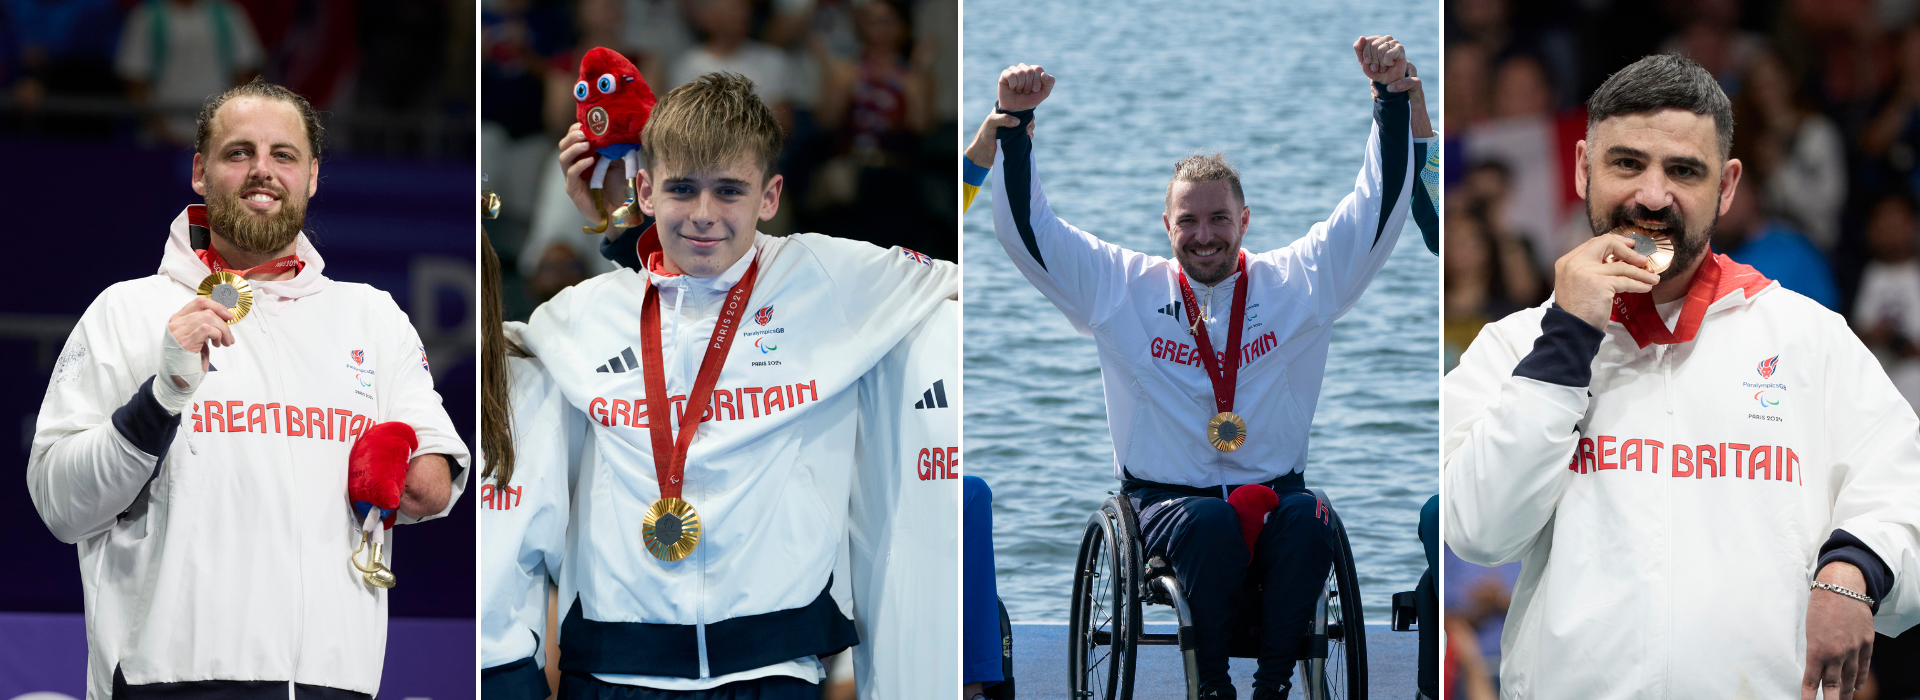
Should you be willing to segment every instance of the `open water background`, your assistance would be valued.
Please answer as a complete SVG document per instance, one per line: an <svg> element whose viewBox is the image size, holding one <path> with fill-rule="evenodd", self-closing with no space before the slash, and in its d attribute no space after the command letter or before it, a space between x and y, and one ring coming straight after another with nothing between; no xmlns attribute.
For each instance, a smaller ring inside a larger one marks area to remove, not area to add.
<svg viewBox="0 0 1920 700"><path fill-rule="evenodd" d="M1400 39L1426 82L1428 112L1439 119L1438 3L1230 0L1179 3L1132 0L1039 3L1019 0L969 0L965 3L962 130L969 136L992 108L998 72L1014 62L1039 63L1060 79L1037 115L1036 156L1054 210L1075 226L1135 250L1168 256L1170 248L1159 218L1170 165L1194 150L1222 150L1240 167L1253 221L1244 247L1263 251L1288 244L1324 218L1353 187L1371 122L1370 92L1349 48L1357 36L1386 33ZM1014 621L1066 621L1073 560L1086 519L1116 484L1096 348L1017 272L993 237L989 190L964 218L965 320L965 470L986 479L994 490L995 548L999 590ZM1389 262L1357 305L1337 323L1310 441L1306 481L1327 491L1347 524L1370 621L1387 621L1391 593L1412 589L1425 565L1416 530L1419 506L1438 489L1438 263L1409 221ZM1172 620L1170 608L1150 607L1149 619Z"/></svg>

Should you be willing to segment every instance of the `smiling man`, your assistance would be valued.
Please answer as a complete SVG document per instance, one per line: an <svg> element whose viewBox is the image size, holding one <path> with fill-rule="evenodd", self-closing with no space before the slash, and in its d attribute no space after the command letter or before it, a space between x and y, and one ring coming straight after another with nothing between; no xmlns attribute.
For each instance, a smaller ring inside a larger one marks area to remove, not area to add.
<svg viewBox="0 0 1920 700"><path fill-rule="evenodd" d="M1354 190L1323 220L1287 247L1251 254L1240 248L1253 219L1236 170L1220 155L1194 155L1174 165L1161 219L1171 244L1173 260L1121 248L1074 228L1054 215L1040 187L1029 124L1056 81L1041 68L1022 64L1004 70L998 85L998 108L1019 121L998 131L1000 147L993 169L995 233L1016 266L1082 332L1097 340L1116 461L1115 472L1138 512L1148 555L1166 555L1186 595L1199 636L1197 653L1203 698L1234 698L1226 654L1236 610L1227 602L1247 578L1263 582L1260 663L1254 678L1254 698L1286 698L1293 662L1300 657L1314 600L1333 560L1322 509L1304 486L1307 439L1335 321L1357 301L1396 245L1414 197L1417 142L1433 138L1418 84L1397 40L1362 36L1352 47L1363 74L1374 82L1373 123ZM1281 496L1249 550L1227 497L1232 487L1264 483Z"/></svg>
<svg viewBox="0 0 1920 700"><path fill-rule="evenodd" d="M847 537L861 378L946 300L957 295L958 267L917 253L809 233L778 237L757 233L755 225L776 215L784 179L775 171L785 134L750 82L737 74L711 72L669 92L656 105L640 136L643 161L636 206L657 222L636 236L607 230L625 267L568 288L535 310L521 337L570 404L587 414L590 425L585 461L577 467L568 548L559 578L561 698L704 698L817 699L823 670L817 659L860 643L855 627L828 590L838 551ZM600 219L581 177L597 159L576 125L559 145L570 194L586 221Z"/></svg>
<svg viewBox="0 0 1920 700"><path fill-rule="evenodd" d="M189 206L173 221L157 274L110 286L85 312L58 361L37 421L26 480L38 512L57 538L78 545L87 614L89 698L370 698L379 689L384 653L387 595L347 562L364 524L348 504L349 454L363 432L377 423L405 423L418 440L407 465L398 523L443 516L460 493L467 454L442 406L413 325L385 292L324 277L325 264L302 230L306 208L318 185L321 128L307 100L277 85L256 81L209 99L199 118L191 184L206 204Z"/></svg>
<svg viewBox="0 0 1920 700"><path fill-rule="evenodd" d="M1557 261L1552 300L1485 327L1443 383L1446 540L1463 559L1484 565L1524 562L1502 640L1501 694L1508 698L1815 697L1848 698L1866 675L1875 630L1893 637L1920 620L1920 422L1842 317L1708 248L1716 218L1733 206L1743 166L1728 156L1734 132L1731 106L1712 76L1688 58L1649 56L1611 76L1590 98L1587 138L1574 146L1575 177L1596 236Z"/></svg>

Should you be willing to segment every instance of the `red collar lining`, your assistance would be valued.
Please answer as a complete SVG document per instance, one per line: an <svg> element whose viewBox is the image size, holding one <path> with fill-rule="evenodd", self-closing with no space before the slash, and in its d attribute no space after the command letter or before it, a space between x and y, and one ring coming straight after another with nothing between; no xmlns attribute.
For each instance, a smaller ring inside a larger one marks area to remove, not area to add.
<svg viewBox="0 0 1920 700"><path fill-rule="evenodd" d="M1752 267L1735 262L1726 256L1713 253L1710 248L1690 282L1683 306L1675 327L1670 332L1660 315L1649 293L1623 293L1615 296L1611 318L1623 324L1640 348L1656 343L1671 344L1690 342L1697 335L1707 309L1714 303L1738 290L1751 298L1773 282Z"/></svg>

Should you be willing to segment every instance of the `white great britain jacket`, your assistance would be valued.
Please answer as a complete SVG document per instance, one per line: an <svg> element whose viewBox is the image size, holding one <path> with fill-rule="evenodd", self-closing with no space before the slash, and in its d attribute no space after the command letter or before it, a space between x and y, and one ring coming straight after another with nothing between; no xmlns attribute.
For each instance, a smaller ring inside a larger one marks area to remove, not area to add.
<svg viewBox="0 0 1920 700"><path fill-rule="evenodd" d="M296 247L305 268L290 281L255 281L252 312L233 327L236 344L211 349L211 367L183 416L167 416L145 386L156 373L167 320L187 303L210 270L194 253L195 243L205 246L205 229L188 223L194 205L174 220L158 274L113 285L95 299L65 344L39 413L26 479L37 510L57 538L78 545L88 634L88 698L108 698L117 671L129 686L186 681L288 681L371 694L378 690L384 656L387 592L365 584L346 559L359 541L359 527L346 500L348 454L359 431L375 422L401 421L415 428L421 454L451 456L452 506L463 490L467 453L437 395L417 333L389 295L369 286L326 279L323 260L301 233Z"/></svg>
<svg viewBox="0 0 1920 700"><path fill-rule="evenodd" d="M1241 354L1234 411L1247 422L1248 441L1232 453L1217 450L1205 439L1204 430L1217 411L1212 384L1189 329L1175 261L1122 248L1068 225L1052 211L1040 185L1032 144L1024 129L1032 111L1020 112L1021 127L1002 129L994 168L994 225L998 240L1021 273L1068 318L1078 332L1096 338L1115 455L1115 476L1196 487L1259 483L1305 469L1309 431L1320 391L1334 322L1352 307L1387 261L1408 218L1416 169L1408 94L1380 91L1384 98L1374 100L1373 123L1352 192L1338 203L1330 217L1284 248L1246 255L1247 275L1235 274L1212 288L1212 320L1204 325L1216 352ZM1249 283L1242 348L1227 349L1234 286ZM1195 297L1205 306L1209 288L1194 282Z"/></svg>
<svg viewBox="0 0 1920 700"><path fill-rule="evenodd" d="M957 294L958 267L914 252L812 234L757 236L753 253L711 279L619 269L566 289L534 311L522 338L570 404L585 414L591 431L575 487L565 564L559 577L561 668L614 682L688 690L773 674L819 680L814 655L832 653L858 643L853 626L827 586L846 534L856 431L856 382L943 301ZM699 546L684 560L669 563L647 554L641 540L641 518L658 496L640 356L640 314L648 284L660 286L665 389L674 396L674 430L687 410L704 412L687 458L683 497L701 513ZM757 282L708 406L685 406L726 291L745 274L753 256L760 261ZM658 240L652 230L639 237L639 260L658 259Z"/></svg>
<svg viewBox="0 0 1920 700"><path fill-rule="evenodd" d="M1894 636L1920 620L1920 541L1920 421L1840 316L1724 257L1708 254L1684 300L1599 330L1549 303L1485 326L1444 381L1444 530L1447 543L1465 560L1484 565L1523 562L1502 638L1501 689L1504 698L1797 698L1805 659L1804 624L1810 584L1820 560L1837 558L1860 565L1879 601L1876 630ZM1639 344L1627 323L1651 340L1655 323L1672 329L1682 342Z"/></svg>

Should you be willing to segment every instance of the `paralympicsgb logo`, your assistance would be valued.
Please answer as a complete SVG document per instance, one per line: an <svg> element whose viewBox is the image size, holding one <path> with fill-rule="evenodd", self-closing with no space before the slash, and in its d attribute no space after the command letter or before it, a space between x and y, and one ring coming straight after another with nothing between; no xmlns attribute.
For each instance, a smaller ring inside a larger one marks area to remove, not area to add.
<svg viewBox="0 0 1920 700"><path fill-rule="evenodd" d="M758 310L754 316L754 320L758 325L765 326L770 322L774 309L773 305L768 305Z"/></svg>
<svg viewBox="0 0 1920 700"><path fill-rule="evenodd" d="M1774 374L1777 368L1779 357L1776 355L1760 362L1757 368L1757 372L1762 379L1769 379Z"/></svg>
<svg viewBox="0 0 1920 700"><path fill-rule="evenodd" d="M364 364L364 354L363 350L352 350L350 354L352 361L357 365Z"/></svg>

